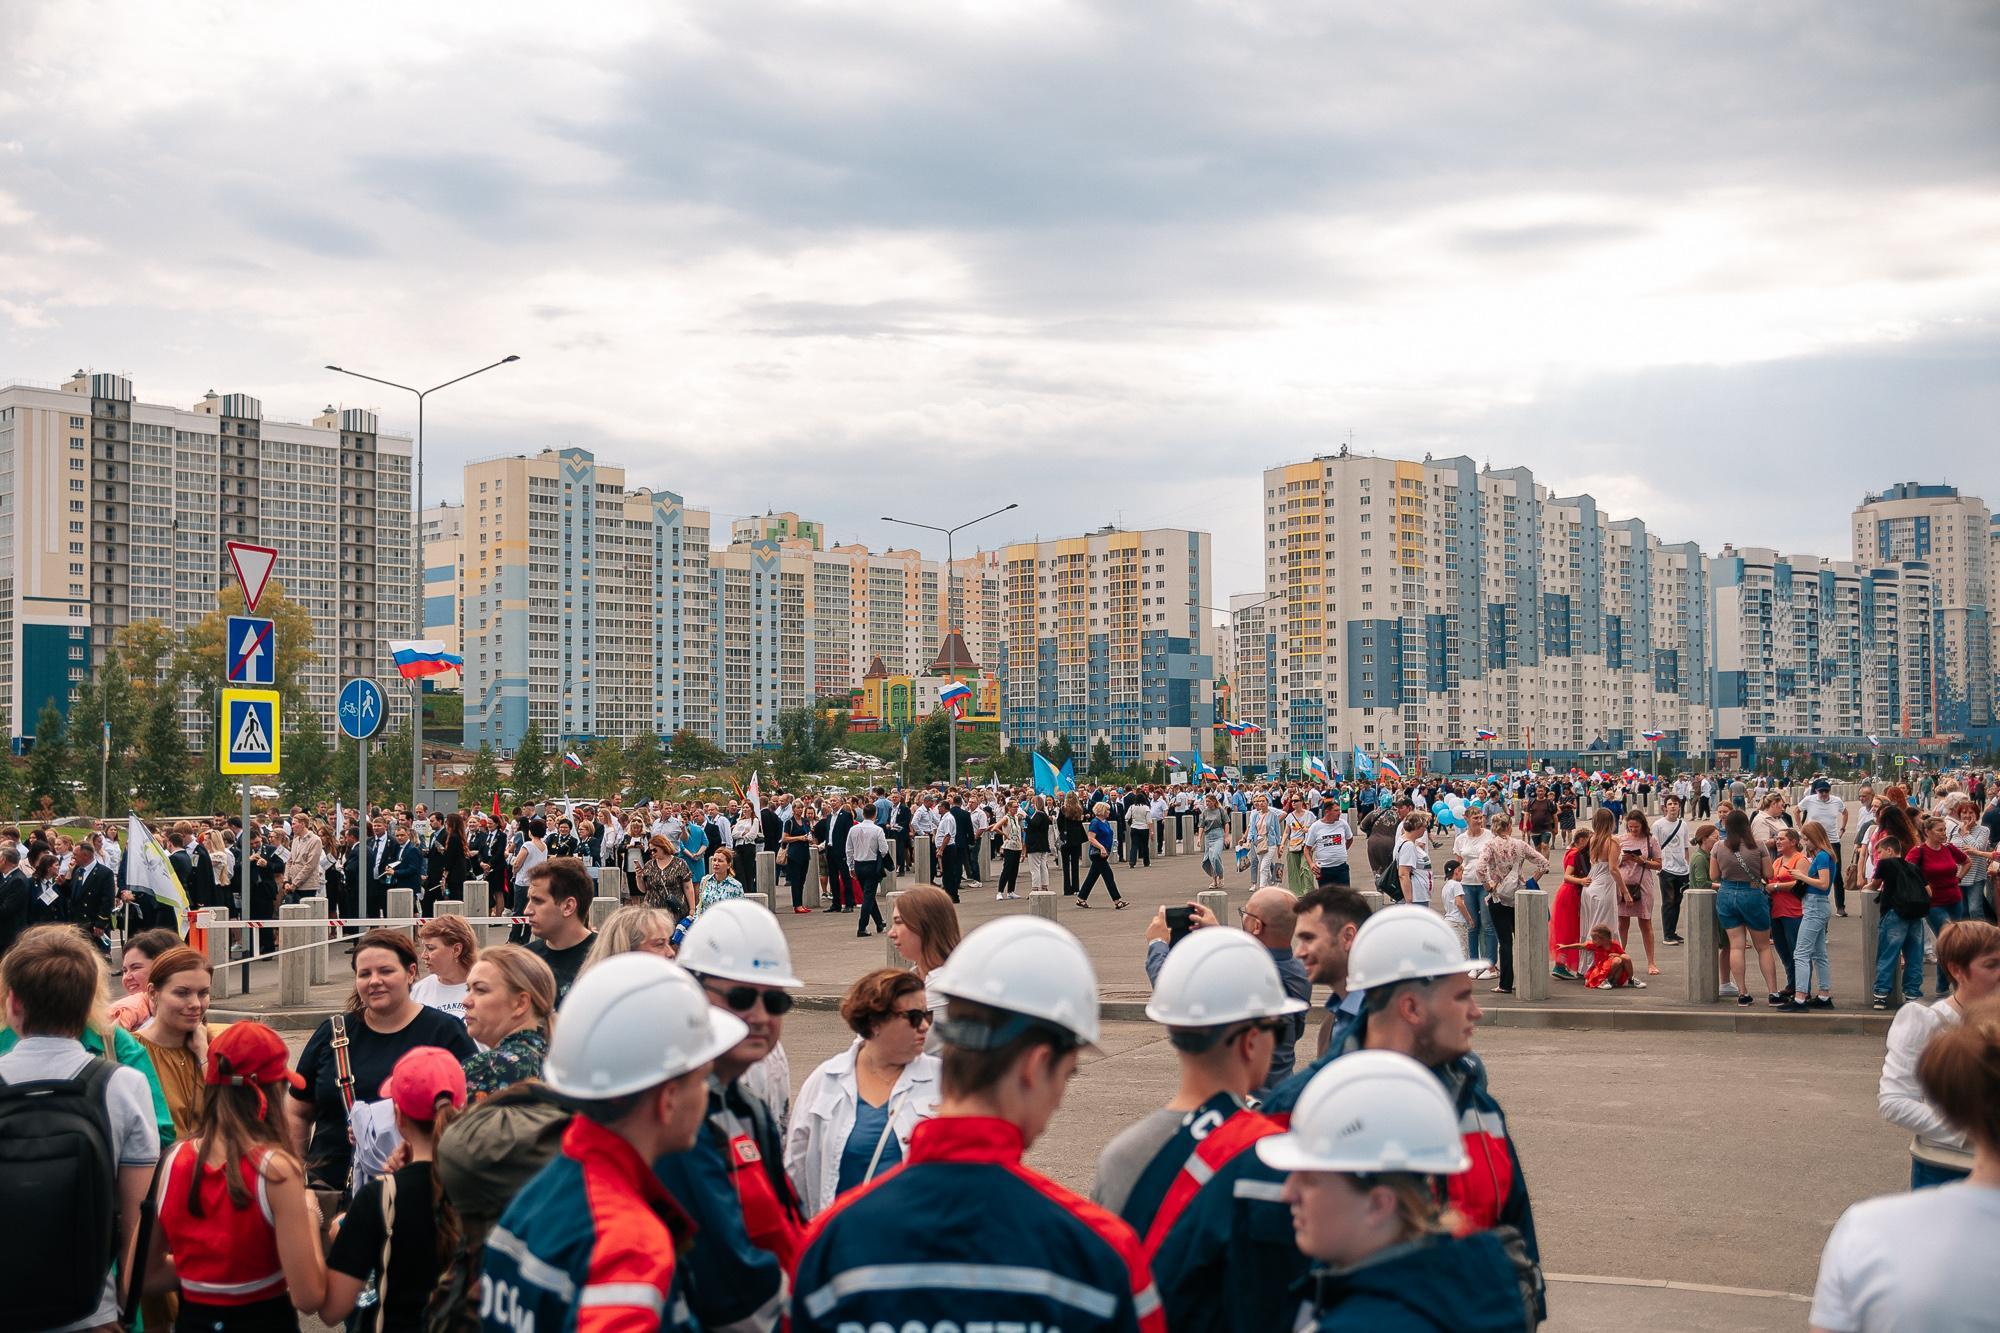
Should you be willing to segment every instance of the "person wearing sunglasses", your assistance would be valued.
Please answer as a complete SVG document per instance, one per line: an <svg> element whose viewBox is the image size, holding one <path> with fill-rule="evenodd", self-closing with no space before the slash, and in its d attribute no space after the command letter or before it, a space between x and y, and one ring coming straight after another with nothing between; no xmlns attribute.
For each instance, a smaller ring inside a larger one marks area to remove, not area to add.
<svg viewBox="0 0 2000 1333"><path fill-rule="evenodd" d="M938 1329L949 1319L964 1327L1063 1329L1065 1333L1166 1333L1157 1292L1137 1238L1124 1222L1038 1173L1021 1160L1058 1111L1083 1049L1096 1043L1101 1025L1097 989L1091 958L1076 937L1055 923L1023 914L999 917L969 934L926 987L948 996L938 1113L916 1125L902 1166L838 1198L817 1220L795 1270L790 1333L832 1333L853 1328Z"/></svg>
<svg viewBox="0 0 2000 1333"><path fill-rule="evenodd" d="M1251 1108L1249 1098L1266 1083L1277 1040L1290 1036L1306 1002L1288 994L1270 951L1245 931L1211 924L1186 936L1166 954L1146 1017L1165 1026L1181 1067L1180 1088L1163 1109L1151 1113L1113 1138L1100 1158L1091 1197L1132 1226L1149 1258L1199 1196L1200 1183L1280 1126ZM1228 1288L1218 1281L1180 1282L1163 1269L1160 1291L1169 1328L1214 1328L1222 1325Z"/></svg>
<svg viewBox="0 0 2000 1333"><path fill-rule="evenodd" d="M882 968L863 975L851 986L841 1005L841 1017L857 1036L848 1049L824 1062L808 1076L799 1093L786 1138L785 1167L807 1219L824 1210L837 1197L878 1176L902 1161L915 1126L935 1112L939 1096L940 1060L923 1052L932 1021L922 979L902 968Z"/></svg>
<svg viewBox="0 0 2000 1333"><path fill-rule="evenodd" d="M742 896L714 903L695 919L679 946L676 960L698 980L710 1003L746 1024L745 1036L715 1060L703 1130L692 1148L655 1161L655 1175L696 1221L703 1242L688 1253L684 1269L688 1306L703 1328L728 1328L733 1333L771 1333L784 1313L787 1295L786 1276L798 1255L805 1222L783 1164L783 1129L779 1118L744 1075L780 1048L784 1016L794 1007L791 991L803 984L794 973L785 936L775 916L759 902Z"/></svg>

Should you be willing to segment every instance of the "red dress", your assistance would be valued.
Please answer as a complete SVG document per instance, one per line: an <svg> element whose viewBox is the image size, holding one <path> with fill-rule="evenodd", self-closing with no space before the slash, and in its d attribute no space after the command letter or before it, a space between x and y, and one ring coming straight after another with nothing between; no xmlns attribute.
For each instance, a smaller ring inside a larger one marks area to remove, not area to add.
<svg viewBox="0 0 2000 1333"><path fill-rule="evenodd" d="M1565 878L1557 887L1552 905L1550 932L1551 941L1575 941L1581 930L1580 908L1581 902L1579 887ZM1580 970L1580 961L1577 950L1551 947L1552 962L1566 966L1573 971ZM1577 853L1577 849L1572 849L1564 854L1563 869L1565 876L1573 870Z"/></svg>
<svg viewBox="0 0 2000 1333"><path fill-rule="evenodd" d="M1585 976L1586 987L1594 988L1609 980L1614 986L1622 986L1629 982L1632 974L1629 960L1616 943L1587 943L1584 947L1595 959Z"/></svg>

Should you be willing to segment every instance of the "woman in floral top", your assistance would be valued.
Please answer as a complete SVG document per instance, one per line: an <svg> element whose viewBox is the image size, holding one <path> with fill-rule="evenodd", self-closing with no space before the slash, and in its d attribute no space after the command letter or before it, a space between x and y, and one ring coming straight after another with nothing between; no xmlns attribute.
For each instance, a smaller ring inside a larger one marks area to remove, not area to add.
<svg viewBox="0 0 2000 1333"><path fill-rule="evenodd" d="M1496 994L1514 992L1514 953L1515 897L1523 880L1549 873L1550 863L1529 841L1516 835L1512 815L1501 813L1493 816L1490 824L1491 840L1476 859L1462 868L1462 874L1469 879L1476 875L1488 889L1487 906L1498 941L1499 982L1493 989Z"/></svg>
<svg viewBox="0 0 2000 1333"><path fill-rule="evenodd" d="M547 963L523 947L500 944L483 950L468 974L464 1011L465 1029L483 1048L463 1062L468 1098L477 1099L519 1082L540 1077L556 1000L556 981Z"/></svg>
<svg viewBox="0 0 2000 1333"><path fill-rule="evenodd" d="M699 903L695 913L697 917L717 902L732 898L744 897L743 885L732 875L733 854L729 849L719 849L709 859L709 877L702 883Z"/></svg>

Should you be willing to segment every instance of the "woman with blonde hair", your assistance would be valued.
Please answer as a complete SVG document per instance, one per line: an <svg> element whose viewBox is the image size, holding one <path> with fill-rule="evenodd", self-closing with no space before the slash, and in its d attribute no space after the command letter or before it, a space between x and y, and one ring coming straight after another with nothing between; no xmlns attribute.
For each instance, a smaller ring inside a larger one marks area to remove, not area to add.
<svg viewBox="0 0 2000 1333"><path fill-rule="evenodd" d="M645 952L671 959L676 954L671 941L676 923L667 912L645 905L628 905L614 911L599 929L579 971L580 975L605 958L629 952Z"/></svg>
<svg viewBox="0 0 2000 1333"><path fill-rule="evenodd" d="M463 1021L467 978L471 967L479 957L479 948L472 927L462 917L446 915L433 918L418 929L418 941L426 972L411 989L412 999Z"/></svg>
<svg viewBox="0 0 2000 1333"><path fill-rule="evenodd" d="M203 1081L209 1043L226 1028L206 1023L211 993L211 968L204 956L184 946L164 952L152 965L147 983L152 1016L133 1034L151 1058L171 1116L176 1137L189 1135L200 1118L205 1100Z"/></svg>
<svg viewBox="0 0 2000 1333"><path fill-rule="evenodd" d="M486 949L470 971L466 999L465 1029L484 1049L463 1059L468 1097L478 1098L527 1079L539 1078L551 1031L556 1002L556 981L546 962L520 945L499 945Z"/></svg>

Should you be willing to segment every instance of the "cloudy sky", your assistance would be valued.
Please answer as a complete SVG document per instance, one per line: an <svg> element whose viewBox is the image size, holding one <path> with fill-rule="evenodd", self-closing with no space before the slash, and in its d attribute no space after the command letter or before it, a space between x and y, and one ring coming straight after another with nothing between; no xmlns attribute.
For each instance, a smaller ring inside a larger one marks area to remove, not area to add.
<svg viewBox="0 0 2000 1333"><path fill-rule="evenodd" d="M436 398L429 415L431 494L456 496L462 461L574 442L723 516L786 506L824 517L836 537L891 545L885 511L948 523L1014 498L1022 509L980 531L994 541L1069 534L1110 521L1211 529L1222 594L1259 586L1260 471L1340 446L1407 457L1465 452L1642 517L1665 537L1844 554L1846 514L1865 487L1943 478L2000 498L2000 8L1978 1L1365 4L880 0L846 3L169 5L12 0L0 70L0 377L55 382L79 365L131 375L143 399L188 404L209 388L258 394L271 416L302 420L331 399L411 424L407 403L318 369L328 361L428 385L511 352L523 360Z"/></svg>

